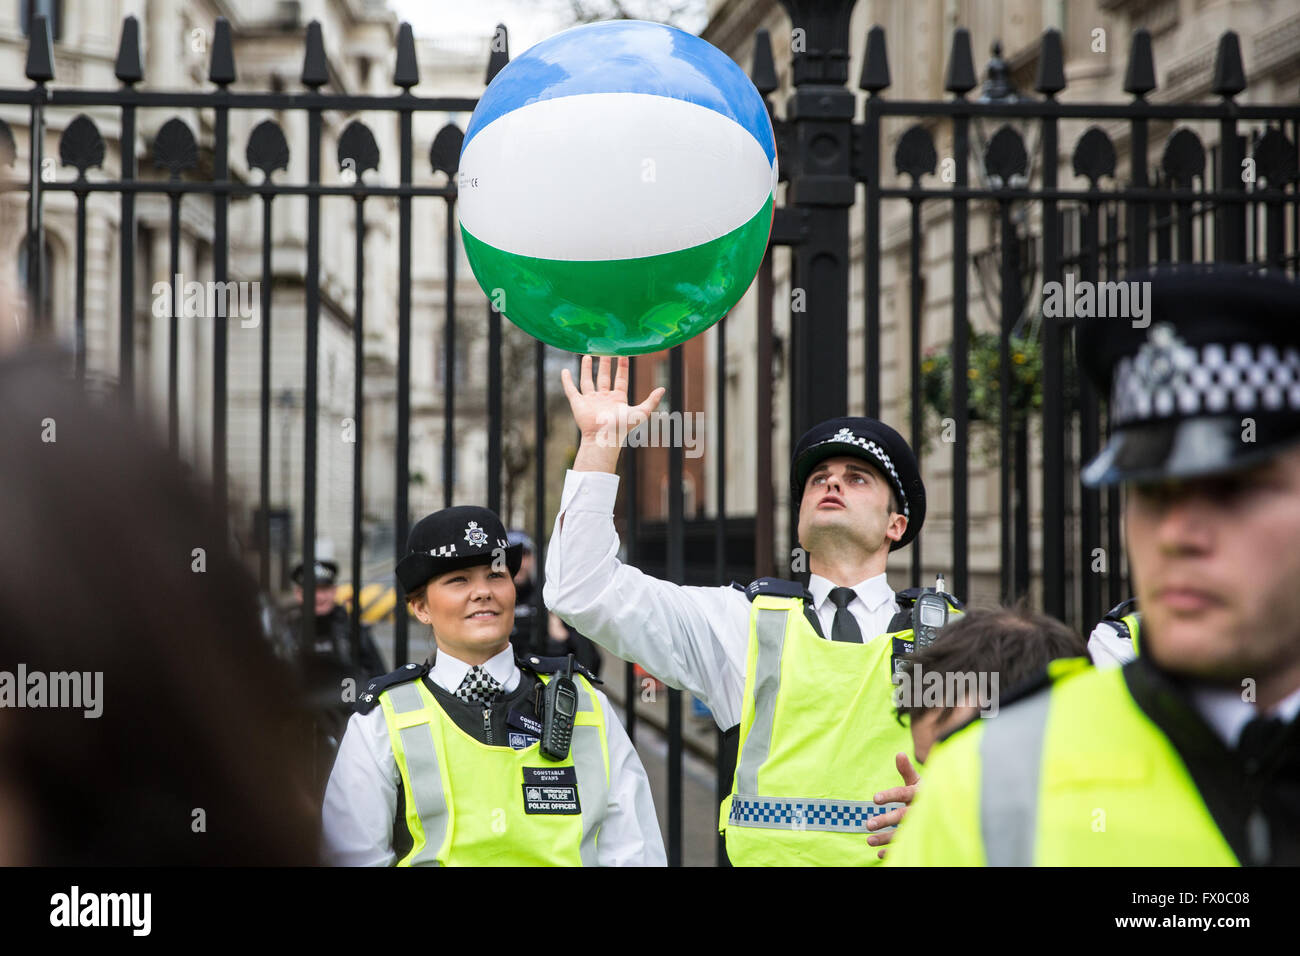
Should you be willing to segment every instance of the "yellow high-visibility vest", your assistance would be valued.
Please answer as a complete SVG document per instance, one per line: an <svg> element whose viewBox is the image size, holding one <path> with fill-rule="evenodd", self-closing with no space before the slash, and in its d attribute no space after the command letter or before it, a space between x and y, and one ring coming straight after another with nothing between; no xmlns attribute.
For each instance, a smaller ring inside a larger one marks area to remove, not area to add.
<svg viewBox="0 0 1300 956"><path fill-rule="evenodd" d="M873 794L901 784L894 760L899 751L914 759L910 730L895 718L892 655L895 635L881 635L861 644L822 639L804 616L802 598L760 594L753 599L736 772L731 793L722 803L718 828L725 834L728 856L735 865L876 865L878 848L867 844L866 821L902 804L876 805Z"/></svg>
<svg viewBox="0 0 1300 956"><path fill-rule="evenodd" d="M404 823L414 845L395 865L516 866L547 865L597 866L596 844L607 810L610 768L603 710L588 680L574 673L579 701L569 756L561 762L542 756L537 741L523 749L483 744L457 726L420 679L386 688L379 697L404 791Z"/></svg>
<svg viewBox="0 0 1300 956"><path fill-rule="evenodd" d="M1048 671L1056 678L1051 687L1002 709L995 718L979 719L936 747L913 805L888 852L888 865L1228 866L1239 863L1208 809L1182 759L1163 732L1133 700L1121 668L1093 669L1082 659L1054 661Z"/></svg>

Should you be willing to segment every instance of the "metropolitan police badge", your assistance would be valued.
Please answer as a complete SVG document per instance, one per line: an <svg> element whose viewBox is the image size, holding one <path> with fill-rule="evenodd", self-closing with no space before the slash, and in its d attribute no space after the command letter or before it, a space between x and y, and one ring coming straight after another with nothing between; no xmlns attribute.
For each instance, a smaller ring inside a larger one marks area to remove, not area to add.
<svg viewBox="0 0 1300 956"><path fill-rule="evenodd" d="M485 530L478 525L476 521L470 521L466 530L465 539L472 547L481 548L488 544L489 538Z"/></svg>

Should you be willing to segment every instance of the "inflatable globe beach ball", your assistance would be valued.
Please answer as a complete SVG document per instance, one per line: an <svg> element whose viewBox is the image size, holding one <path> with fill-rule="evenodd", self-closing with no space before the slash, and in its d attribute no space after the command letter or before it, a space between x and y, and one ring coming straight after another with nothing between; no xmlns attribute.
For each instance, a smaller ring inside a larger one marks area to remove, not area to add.
<svg viewBox="0 0 1300 956"><path fill-rule="evenodd" d="M637 21L611 21L575 27L543 41L509 63L487 88L468 124L459 165L459 208L463 242L474 274L495 308L534 337L573 353L632 355L672 347L710 327L740 299L758 270L771 229L777 172L773 131L764 102L742 69L707 41L666 25Z"/></svg>

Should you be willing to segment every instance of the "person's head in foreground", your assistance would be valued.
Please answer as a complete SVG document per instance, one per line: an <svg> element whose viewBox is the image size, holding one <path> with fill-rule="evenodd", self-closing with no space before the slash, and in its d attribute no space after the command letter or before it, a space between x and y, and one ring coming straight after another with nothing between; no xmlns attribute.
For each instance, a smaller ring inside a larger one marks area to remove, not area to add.
<svg viewBox="0 0 1300 956"><path fill-rule="evenodd" d="M513 625L515 604L514 576L519 570L524 548L522 544L511 544L499 518L487 508L459 505L430 514L417 523L409 533L407 555L397 564L396 573L411 609L422 623L431 628L438 649L470 665L482 664L506 648Z"/></svg>
<svg viewBox="0 0 1300 956"><path fill-rule="evenodd" d="M1021 686L1040 677L1051 660L1086 655L1086 641L1056 619L1021 607L1003 607L989 610L971 610L944 628L934 642L917 650L899 672L897 682L898 719L909 722L918 763L924 763L935 741L982 713L995 718L1002 697L1010 697Z"/></svg>
<svg viewBox="0 0 1300 956"><path fill-rule="evenodd" d="M299 710L292 684L261 634L255 584L228 546L228 525L177 460L120 415L93 406L75 385L64 380L64 356L19 352L0 361L0 599L0 863L55 865L164 865L311 864L316 858L317 812L310 795L309 751L287 731Z"/></svg>

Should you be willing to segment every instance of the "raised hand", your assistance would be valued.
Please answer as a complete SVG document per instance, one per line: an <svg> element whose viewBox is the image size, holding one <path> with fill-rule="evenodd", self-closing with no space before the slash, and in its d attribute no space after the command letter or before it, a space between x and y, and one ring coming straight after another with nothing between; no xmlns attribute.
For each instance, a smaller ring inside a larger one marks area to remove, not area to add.
<svg viewBox="0 0 1300 956"><path fill-rule="evenodd" d="M568 368L561 371L562 384L581 435L581 444L573 466L575 471L615 471L619 451L628 433L647 419L662 399L665 389L661 387L655 389L638 405L630 406L627 393L629 358L619 357L611 385L611 358L600 357L596 378L592 380L592 356L584 356L581 363L581 390L574 383Z"/></svg>

